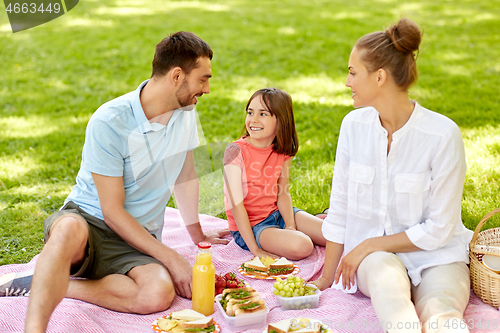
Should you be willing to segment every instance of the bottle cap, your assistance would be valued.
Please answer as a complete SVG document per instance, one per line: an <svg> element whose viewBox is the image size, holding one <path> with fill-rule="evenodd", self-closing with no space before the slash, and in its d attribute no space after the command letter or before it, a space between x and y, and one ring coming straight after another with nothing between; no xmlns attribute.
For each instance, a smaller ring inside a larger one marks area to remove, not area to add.
<svg viewBox="0 0 500 333"><path fill-rule="evenodd" d="M198 247L204 249L212 248L211 247L211 243L209 242L200 242L199 244L198 242Z"/></svg>

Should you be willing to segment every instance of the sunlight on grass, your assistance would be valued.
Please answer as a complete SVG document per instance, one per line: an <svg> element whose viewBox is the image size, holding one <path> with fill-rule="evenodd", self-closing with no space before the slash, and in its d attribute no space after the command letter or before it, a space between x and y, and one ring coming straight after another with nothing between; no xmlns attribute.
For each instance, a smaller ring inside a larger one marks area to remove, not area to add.
<svg viewBox="0 0 500 333"><path fill-rule="evenodd" d="M299 75L296 77L282 81L282 85L285 90L292 95L294 101L307 104L317 102L328 105L342 105L347 106L352 105L352 100L348 89L343 81L336 81L327 76L324 72L317 75Z"/></svg>
<svg viewBox="0 0 500 333"><path fill-rule="evenodd" d="M151 7L147 8L143 6L133 7L114 7L102 6L95 10L95 14L107 16L105 15L121 15L125 16L136 15L153 15L157 13L157 9Z"/></svg>
<svg viewBox="0 0 500 333"><path fill-rule="evenodd" d="M59 126L55 124L52 120L42 116L33 115L29 118L23 117L10 117L0 118L0 133L2 137L13 138L30 138L43 136L51 133L59 129Z"/></svg>
<svg viewBox="0 0 500 333"><path fill-rule="evenodd" d="M158 14L158 11L163 12L169 12L176 9L194 8L198 10L200 9L215 12L224 12L229 11L231 7L223 4L202 2L198 1L179 1L177 2L171 1L166 5L158 2L157 5L151 4L145 5L144 1L124 0L126 1L117 1L115 7L105 6L101 6L94 12L99 15L116 15L120 16L143 15L154 15Z"/></svg>
<svg viewBox="0 0 500 333"><path fill-rule="evenodd" d="M477 218L484 215L498 205L500 190L500 126L488 126L480 127L482 128L462 130L466 152L468 169L464 188L464 192L467 192L467 196L464 196L463 207L470 215L475 215L477 220ZM474 221L465 221L469 227L475 227Z"/></svg>
<svg viewBox="0 0 500 333"><path fill-rule="evenodd" d="M14 160L10 156L6 157L2 156L0 158L0 178L6 177L12 179L21 177L30 172L38 168L37 164L33 158L29 156L23 155Z"/></svg>
<svg viewBox="0 0 500 333"><path fill-rule="evenodd" d="M335 12L337 13L325 11L320 13L320 17L323 18L339 20L340 19L362 19L368 16L367 13L361 11L353 12Z"/></svg>
<svg viewBox="0 0 500 333"><path fill-rule="evenodd" d="M51 183L45 184L39 183L32 186L26 185L10 190L9 192L14 195L20 195L51 199L52 197L59 196L66 197L74 185L70 185L63 183ZM62 201L61 204L62 207Z"/></svg>
<svg viewBox="0 0 500 333"><path fill-rule="evenodd" d="M66 26L71 27L99 27L97 26L104 27L109 27L113 26L113 24L112 20L101 20L93 18L92 19L88 18L74 18L76 19L68 20L66 22Z"/></svg>
<svg viewBox="0 0 500 333"><path fill-rule="evenodd" d="M12 29L10 24L4 24L0 26L0 32L12 32Z"/></svg>
<svg viewBox="0 0 500 333"><path fill-rule="evenodd" d="M346 106L352 105L352 100L349 91L345 86L344 81L334 80L329 77L324 73L313 75L299 75L289 79L276 81L272 82L268 79L264 77L231 77L236 88L230 92L231 99L240 102L247 102L249 97L257 90L264 87L275 86L286 91L291 95L294 102L307 104L312 103L318 103L333 106L337 105Z"/></svg>

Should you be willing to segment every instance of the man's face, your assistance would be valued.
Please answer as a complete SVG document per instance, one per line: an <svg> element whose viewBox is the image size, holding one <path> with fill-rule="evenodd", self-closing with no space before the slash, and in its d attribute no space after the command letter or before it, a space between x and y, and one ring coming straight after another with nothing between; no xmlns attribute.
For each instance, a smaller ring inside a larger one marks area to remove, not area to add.
<svg viewBox="0 0 500 333"><path fill-rule="evenodd" d="M209 87L209 80L212 75L210 58L205 57L200 57L197 61L197 67L192 70L189 74L185 75L181 84L175 93L178 102L181 107L192 105L197 103L199 97L210 92Z"/></svg>

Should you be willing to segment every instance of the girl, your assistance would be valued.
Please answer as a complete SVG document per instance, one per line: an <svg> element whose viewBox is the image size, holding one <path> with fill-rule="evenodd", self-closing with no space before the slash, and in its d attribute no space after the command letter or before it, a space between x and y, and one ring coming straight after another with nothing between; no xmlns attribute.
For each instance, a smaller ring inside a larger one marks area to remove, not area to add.
<svg viewBox="0 0 500 333"><path fill-rule="evenodd" d="M315 244L324 246L326 242L321 231L322 220L292 206L292 202L288 189L291 159L298 151L298 138L295 128L291 96L285 92L275 88L267 88L254 92L246 107L247 114L243 131L244 135L238 140L227 146L224 157L225 203L229 227L235 241L242 248L250 251L257 257L273 256L283 256L289 259L298 260L308 256L312 253Z"/></svg>
<svg viewBox="0 0 500 333"><path fill-rule="evenodd" d="M346 85L351 89L354 107L365 107L348 114L343 120L339 136L329 211L321 230L327 240L324 270L320 279L314 282L321 290L330 287L333 282L345 289L354 286L371 299L375 311L386 332L468 332L467 327L461 323L470 292L467 247L473 233L463 226L461 219L461 200L466 168L463 144L458 125L444 116L426 109L408 98L408 88L417 78L416 56L421 39L421 31L415 23L408 19L402 19L387 30L366 35L358 40L350 55Z"/></svg>

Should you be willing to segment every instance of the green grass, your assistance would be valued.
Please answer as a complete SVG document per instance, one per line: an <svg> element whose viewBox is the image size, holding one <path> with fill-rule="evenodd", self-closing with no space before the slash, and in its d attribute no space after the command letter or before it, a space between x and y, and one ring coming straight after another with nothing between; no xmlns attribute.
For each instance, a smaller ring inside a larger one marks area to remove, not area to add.
<svg viewBox="0 0 500 333"><path fill-rule="evenodd" d="M267 86L275 86L287 90L293 97L301 150L292 163L291 188L294 205L313 213L322 211L328 204L337 138L341 120L352 108L349 90L344 87L350 50L360 36L383 27L403 16L414 18L426 30L418 60L420 76L411 93L422 105L450 117L461 127L465 143L468 165L462 211L465 225L472 230L485 214L500 205L500 121L498 88L500 84L500 2L484 0L421 0L417 1L377 0L343 1L339 0L277 1L228 0L224 1L89 1L82 1L69 13L49 23L15 34L11 32L4 6L0 5L1 78L0 97L0 264L21 263L30 260L42 247L42 220L59 208L74 183L79 167L86 123L91 115L102 103L134 89L148 77L155 45L170 32L181 30L193 31L209 43L215 52L212 66L211 93L200 100L198 111L207 142L230 142L237 138L242 126L246 101L255 90ZM201 212L222 216L220 177L202 176ZM496 217L485 227L500 226L500 220Z"/></svg>

